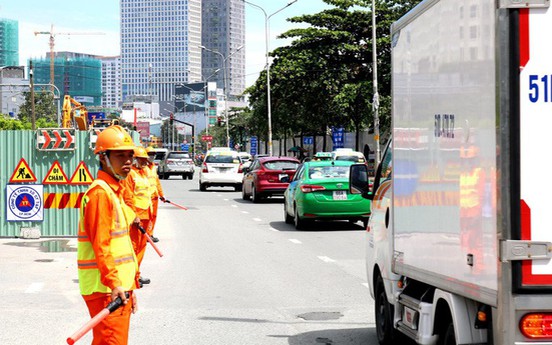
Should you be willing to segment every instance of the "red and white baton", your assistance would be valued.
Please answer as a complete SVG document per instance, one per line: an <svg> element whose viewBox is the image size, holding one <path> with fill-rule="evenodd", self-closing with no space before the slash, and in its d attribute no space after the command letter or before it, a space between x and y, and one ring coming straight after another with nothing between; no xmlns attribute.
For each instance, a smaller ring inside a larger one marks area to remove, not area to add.
<svg viewBox="0 0 552 345"><path fill-rule="evenodd" d="M138 225L138 228L146 238L147 240L157 253L160 257L163 257L163 253L160 250L155 244L151 238L142 226Z"/></svg>

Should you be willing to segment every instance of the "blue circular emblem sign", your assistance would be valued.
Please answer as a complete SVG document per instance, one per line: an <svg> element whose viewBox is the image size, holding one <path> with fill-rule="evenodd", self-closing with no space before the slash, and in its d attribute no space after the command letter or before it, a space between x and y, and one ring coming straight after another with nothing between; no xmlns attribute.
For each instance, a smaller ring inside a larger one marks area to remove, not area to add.
<svg viewBox="0 0 552 345"><path fill-rule="evenodd" d="M14 216L20 219L29 219L34 217L41 211L42 207L42 200L41 196L35 189L27 187L19 187L12 191L12 192L9 196L9 209Z"/></svg>

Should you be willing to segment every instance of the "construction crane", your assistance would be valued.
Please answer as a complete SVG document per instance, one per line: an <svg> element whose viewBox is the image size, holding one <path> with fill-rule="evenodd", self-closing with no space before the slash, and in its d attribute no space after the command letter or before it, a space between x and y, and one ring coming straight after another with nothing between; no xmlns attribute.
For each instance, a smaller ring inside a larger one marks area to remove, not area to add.
<svg viewBox="0 0 552 345"><path fill-rule="evenodd" d="M50 57L50 84L54 86L54 54L55 36L60 35L104 35L104 33L98 32L64 32L54 33L53 24L51 24L51 31L34 31L35 36L40 35L49 35Z"/></svg>

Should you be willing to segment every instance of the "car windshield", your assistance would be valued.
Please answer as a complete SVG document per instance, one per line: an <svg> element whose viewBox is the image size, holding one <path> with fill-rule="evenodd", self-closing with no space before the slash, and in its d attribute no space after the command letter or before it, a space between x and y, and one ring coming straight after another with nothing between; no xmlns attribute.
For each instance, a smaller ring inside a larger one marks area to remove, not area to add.
<svg viewBox="0 0 552 345"><path fill-rule="evenodd" d="M166 153L164 152L156 152L155 155L154 160L163 160L165 156Z"/></svg>
<svg viewBox="0 0 552 345"><path fill-rule="evenodd" d="M310 179L315 179L338 178L349 178L349 166L315 166L313 167L309 167L309 175L308 175Z"/></svg>
<svg viewBox="0 0 552 345"><path fill-rule="evenodd" d="M299 163L292 161L268 161L270 162L266 162L263 164L266 169L271 170L296 170L299 164Z"/></svg>
<svg viewBox="0 0 552 345"><path fill-rule="evenodd" d="M215 154L213 155L208 155L206 158L205 162L208 163L239 163L239 158L236 156L220 154Z"/></svg>
<svg viewBox="0 0 552 345"><path fill-rule="evenodd" d="M183 153L169 153L168 158L173 159L190 159L190 158L189 154Z"/></svg>

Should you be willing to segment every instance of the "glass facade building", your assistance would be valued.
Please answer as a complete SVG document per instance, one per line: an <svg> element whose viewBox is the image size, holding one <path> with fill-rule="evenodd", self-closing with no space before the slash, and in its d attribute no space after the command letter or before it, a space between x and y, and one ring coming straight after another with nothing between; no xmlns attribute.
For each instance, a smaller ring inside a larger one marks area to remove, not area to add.
<svg viewBox="0 0 552 345"><path fill-rule="evenodd" d="M202 0L202 11L203 15L202 32L202 43L207 49L221 53L226 60L223 64L221 55L205 50L202 52L202 67L203 81L206 77L211 81L216 81L218 88L224 88L224 79L223 68L226 67L226 73L228 92L230 97L241 94L245 88L245 3L241 0ZM220 72L214 72L219 68Z"/></svg>
<svg viewBox="0 0 552 345"><path fill-rule="evenodd" d="M137 95L149 95L153 101L157 100L161 103L172 102L176 84L189 82L201 79L201 12L201 0L120 0L121 39L121 68L123 101Z"/></svg>
<svg viewBox="0 0 552 345"><path fill-rule="evenodd" d="M19 37L18 33L19 29L18 25L18 21L9 19L4 19L0 18L0 66L19 66Z"/></svg>

